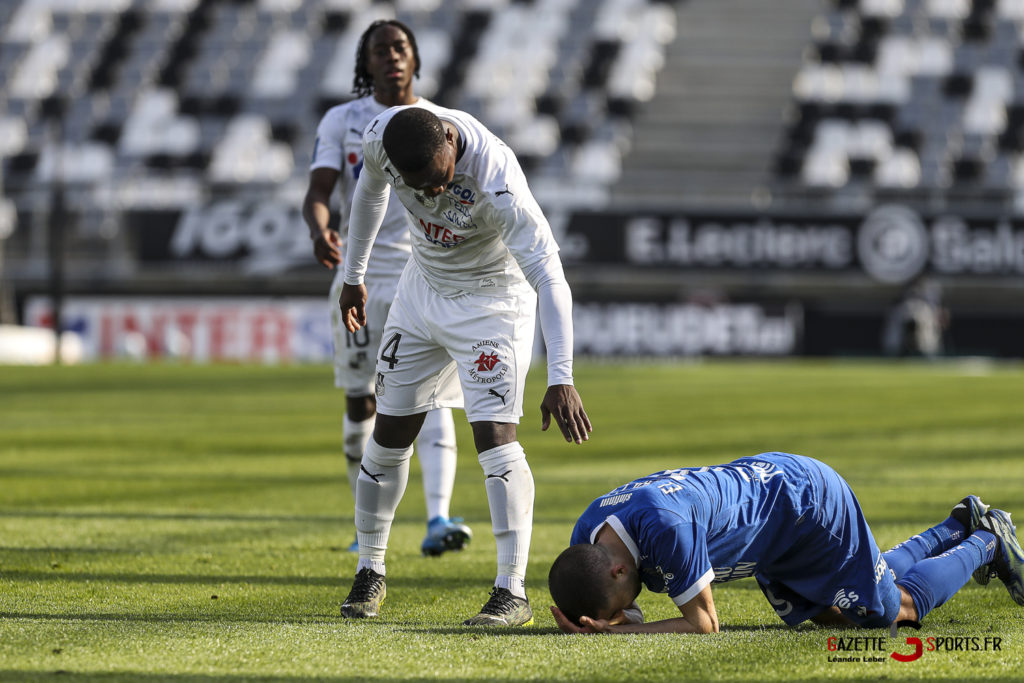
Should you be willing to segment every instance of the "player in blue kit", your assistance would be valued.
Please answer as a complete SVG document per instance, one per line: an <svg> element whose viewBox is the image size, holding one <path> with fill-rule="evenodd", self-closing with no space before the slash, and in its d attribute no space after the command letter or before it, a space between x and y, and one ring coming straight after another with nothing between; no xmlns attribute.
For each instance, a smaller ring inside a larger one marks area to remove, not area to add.
<svg viewBox="0 0 1024 683"><path fill-rule="evenodd" d="M782 453L766 453L718 466L668 470L632 481L596 499L576 522L569 547L555 561L549 575L549 587L556 606L551 609L561 630L572 633L615 632L718 632L719 624L710 585L753 576L778 615L790 626L809 620L825 625L853 625L875 629L904 621L919 622L929 611L942 604L973 576L982 584L997 575L1016 603L1024 605L1024 555L1008 513L988 508L976 495L963 498L946 520L881 554L850 486L831 467L810 458ZM655 592L667 592L683 616L645 624L635 601L643 584Z"/></svg>

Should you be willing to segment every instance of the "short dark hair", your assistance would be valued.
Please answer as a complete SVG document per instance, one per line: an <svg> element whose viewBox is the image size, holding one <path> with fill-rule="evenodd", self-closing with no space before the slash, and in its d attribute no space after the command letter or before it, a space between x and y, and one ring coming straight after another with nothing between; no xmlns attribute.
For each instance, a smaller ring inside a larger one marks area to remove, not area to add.
<svg viewBox="0 0 1024 683"><path fill-rule="evenodd" d="M412 30L403 23L397 20L376 20L363 33L360 38L357 49L353 91L357 96L362 97L373 94L374 88L373 79L366 68L367 58L366 52L369 44L370 37L376 29L389 25L394 27L404 32L411 47L415 64L413 75L417 78L419 77L421 63L416 40Z"/></svg>
<svg viewBox="0 0 1024 683"><path fill-rule="evenodd" d="M382 136L383 146L388 157L398 170L411 173L419 172L430 164L446 141L444 128L439 118L431 112L423 108L412 106L397 112L388 123Z"/></svg>
<svg viewBox="0 0 1024 683"><path fill-rule="evenodd" d="M584 543L571 546L562 552L554 562L549 573L548 582L549 590L556 606L573 623L580 626L580 617L585 616L597 618L608 608L613 588L611 573L612 560L605 548L597 544Z"/></svg>

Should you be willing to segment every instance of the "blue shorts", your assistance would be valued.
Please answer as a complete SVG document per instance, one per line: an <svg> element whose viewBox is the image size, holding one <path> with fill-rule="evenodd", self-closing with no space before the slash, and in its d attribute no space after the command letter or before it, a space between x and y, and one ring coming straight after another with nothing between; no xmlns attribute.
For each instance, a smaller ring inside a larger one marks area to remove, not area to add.
<svg viewBox="0 0 1024 683"><path fill-rule="evenodd" d="M799 536L792 549L759 570L756 578L763 592L779 616L789 625L797 625L834 606L855 624L869 628L886 628L897 619L900 606L900 594L893 575L882 557L854 493L838 473L817 460L805 459L799 463L807 475L806 501L810 511L807 520L797 527Z"/></svg>

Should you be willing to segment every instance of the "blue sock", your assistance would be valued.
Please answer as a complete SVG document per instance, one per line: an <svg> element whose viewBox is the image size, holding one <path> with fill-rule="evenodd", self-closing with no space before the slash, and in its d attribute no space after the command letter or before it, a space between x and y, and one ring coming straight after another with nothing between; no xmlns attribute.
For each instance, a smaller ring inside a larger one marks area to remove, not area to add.
<svg viewBox="0 0 1024 683"><path fill-rule="evenodd" d="M901 578L911 567L925 559L936 556L955 546L963 540L966 530L962 524L950 516L939 524L899 544L883 554L883 557L897 579Z"/></svg>
<svg viewBox="0 0 1024 683"><path fill-rule="evenodd" d="M959 590L971 577L972 571L993 561L996 544L996 537L987 531L978 530L961 543L938 556L922 560L909 569L897 583L910 594L918 613L918 621L936 607L940 606Z"/></svg>

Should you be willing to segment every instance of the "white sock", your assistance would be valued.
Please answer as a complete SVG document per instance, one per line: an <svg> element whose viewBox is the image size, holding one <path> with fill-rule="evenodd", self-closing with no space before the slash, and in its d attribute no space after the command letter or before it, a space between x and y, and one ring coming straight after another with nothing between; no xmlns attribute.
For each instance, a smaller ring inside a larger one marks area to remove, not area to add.
<svg viewBox="0 0 1024 683"><path fill-rule="evenodd" d="M455 476L457 458L455 428L451 410L446 407L428 412L416 442L416 446L423 473L423 483L428 521L438 517L448 518L450 513L450 505Z"/></svg>
<svg viewBox="0 0 1024 683"><path fill-rule="evenodd" d="M354 421L346 414L343 419L343 446L347 464L347 472L351 490L354 497L356 492L356 483L360 470L360 464L368 442L372 435L375 423L375 415L363 421Z"/></svg>
<svg viewBox="0 0 1024 683"><path fill-rule="evenodd" d="M376 561L360 557L357 563L356 574L364 568L368 567L375 572L383 576L386 576L385 561Z"/></svg>
<svg viewBox="0 0 1024 683"><path fill-rule="evenodd" d="M500 575L496 578L494 586L507 589L515 596L520 598L527 599L525 591L525 582L524 578L504 575Z"/></svg>
<svg viewBox="0 0 1024 683"><path fill-rule="evenodd" d="M413 451L412 447L394 449L384 448L371 438L365 451L357 484L355 518L359 548L359 566L370 566L379 573L384 574L383 567L388 538L396 510L405 490L408 481L409 461Z"/></svg>
<svg viewBox="0 0 1024 683"><path fill-rule="evenodd" d="M485 483L494 535L497 547L497 575L506 585L501 585L520 597L525 597L524 585L531 537L534 495L534 481L523 449L519 442L513 442L479 453L479 460L486 476Z"/></svg>

